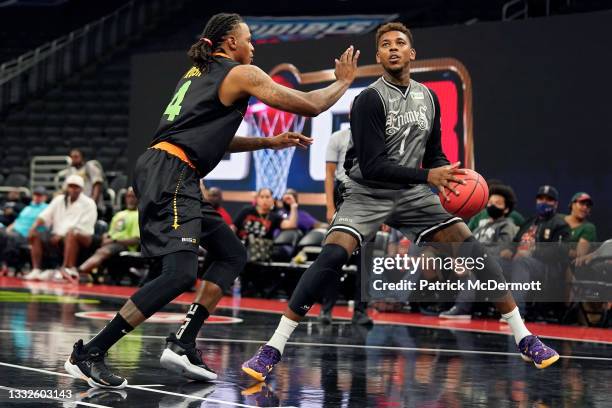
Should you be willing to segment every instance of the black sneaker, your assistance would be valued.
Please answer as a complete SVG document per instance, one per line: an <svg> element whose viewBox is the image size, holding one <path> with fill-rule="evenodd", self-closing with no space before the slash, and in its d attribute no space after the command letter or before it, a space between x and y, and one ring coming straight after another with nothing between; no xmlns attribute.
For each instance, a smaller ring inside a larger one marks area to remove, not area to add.
<svg viewBox="0 0 612 408"><path fill-rule="evenodd" d="M367 312L359 310L355 310L354 312L351 320L353 324L355 324L365 326L369 326L373 325L373 323L372 319L368 316Z"/></svg>
<svg viewBox="0 0 612 408"><path fill-rule="evenodd" d="M65 362L64 367L66 371L74 377L85 380L91 387L121 389L127 386L127 380L112 373L105 364L104 359L106 353L102 353L98 348L93 347L85 352L82 338L74 344L72 353L69 359Z"/></svg>
<svg viewBox="0 0 612 408"><path fill-rule="evenodd" d="M333 319L330 311L325 311L321 310L321 312L319 316L318 317L319 322L323 325L328 325L332 324Z"/></svg>
<svg viewBox="0 0 612 408"><path fill-rule="evenodd" d="M208 381L217 380L217 374L210 368L206 365L202 359L201 351L195 347L195 343L184 343L172 332L166 339L167 343L160 359L160 363L164 368L193 380Z"/></svg>

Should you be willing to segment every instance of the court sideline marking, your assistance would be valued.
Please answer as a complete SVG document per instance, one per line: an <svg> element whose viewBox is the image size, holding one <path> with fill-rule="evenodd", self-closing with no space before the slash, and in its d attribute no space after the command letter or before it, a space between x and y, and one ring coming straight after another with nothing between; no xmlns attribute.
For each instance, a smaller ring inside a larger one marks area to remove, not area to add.
<svg viewBox="0 0 612 408"><path fill-rule="evenodd" d="M64 403L70 403L76 405L81 405L96 408L113 408L108 406L90 403L79 401L64 399L58 397L48 396L34 399L32 398L28 399L22 398L13 398L17 402L33 401L38 400L38 401L51 399L51 400L55 400ZM11 391L22 391L22 390L10 387L0 385L0 389Z"/></svg>
<svg viewBox="0 0 612 408"><path fill-rule="evenodd" d="M374 319L375 324L428 328L436 330L446 330L466 332L512 336L511 331L500 331L489 329L477 329L451 325L447 326L443 326L432 324L412 322L380 321ZM104 298L125 299L130 297L122 294L104 293L100 293L78 287L78 293L74 294L67 293L61 296L77 296L84 295ZM280 315L284 312L254 307L224 305L220 304L216 308L223 309L257 312ZM584 339L573 337L564 337L549 335L540 335L537 337L550 339L598 344L612 344L612 341ZM170 304L185 305L191 305L191 301L178 300L174 299ZM14 287L9 285L3 288L12 289L26 289L31 290L32 288L28 286L16 286ZM333 317L337 320L350 321L349 317ZM312 313L306 315L309 317L317 317ZM446 321L447 324L453 323ZM59 289L64 290L61 286Z"/></svg>
<svg viewBox="0 0 612 408"><path fill-rule="evenodd" d="M395 346L359 345L347 344L322 343L306 342L296 342L288 341L288 345L312 347L323 347L365 349L396 351L414 351L456 354L476 354L506 356L520 356L519 352L508 352L475 350L468 350L433 348L405 347ZM228 339L199 337L195 340L206 342L218 342L254 344L265 344L266 340ZM612 357L578 356L564 355L560 355L560 358L578 360L612 361ZM59 334L60 332L52 331L14 330L0 329L0 333L17 333L50 334ZM138 337L146 339L166 339L166 336L144 335L128 335L124 337ZM63 334L73 334L76 336L93 336L97 333L79 332L61 332Z"/></svg>
<svg viewBox="0 0 612 408"><path fill-rule="evenodd" d="M244 404L225 401L216 399L200 397L192 395L184 394L161 390L148 388L136 385L127 385L126 388L136 389L138 390L163 394L187 398L227 405L238 407L251 408L256 408L256 406ZM13 364L2 362L0 362L0 366L4 366L17 369L33 371L48 374L66 377L79 380L68 374L42 369L35 368L22 365ZM97 407L107 408L111 408L111 407L98 406ZM283 408L298 408L296 407L280 407ZM65 399L60 401L66 401ZM82 404L88 404L87 402Z"/></svg>

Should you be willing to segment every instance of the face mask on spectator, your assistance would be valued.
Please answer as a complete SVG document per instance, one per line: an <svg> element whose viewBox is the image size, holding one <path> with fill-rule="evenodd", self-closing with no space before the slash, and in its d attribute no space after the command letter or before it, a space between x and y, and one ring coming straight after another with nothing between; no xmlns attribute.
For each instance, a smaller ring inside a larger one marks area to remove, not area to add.
<svg viewBox="0 0 612 408"><path fill-rule="evenodd" d="M555 213L556 210L554 205L548 203L542 202L536 204L536 212L539 217L544 218L545 218Z"/></svg>
<svg viewBox="0 0 612 408"><path fill-rule="evenodd" d="M505 209L497 207L497 206L491 204L486 207L487 212L490 217L494 219L497 219L503 216L504 212Z"/></svg>

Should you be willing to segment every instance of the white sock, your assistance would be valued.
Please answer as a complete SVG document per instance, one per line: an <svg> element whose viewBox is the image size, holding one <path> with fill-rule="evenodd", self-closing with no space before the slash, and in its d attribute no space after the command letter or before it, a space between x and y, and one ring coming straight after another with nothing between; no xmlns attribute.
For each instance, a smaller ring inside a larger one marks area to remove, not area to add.
<svg viewBox="0 0 612 408"><path fill-rule="evenodd" d="M525 337L532 334L526 327L521 317L518 306L510 312L505 314L502 314L502 318L507 322L514 336L516 344L518 345L520 341Z"/></svg>
<svg viewBox="0 0 612 408"><path fill-rule="evenodd" d="M269 341L267 345L271 346L277 349L282 356L284 349L285 345L292 333L299 323L290 319L285 316L282 316L281 320L274 334Z"/></svg>

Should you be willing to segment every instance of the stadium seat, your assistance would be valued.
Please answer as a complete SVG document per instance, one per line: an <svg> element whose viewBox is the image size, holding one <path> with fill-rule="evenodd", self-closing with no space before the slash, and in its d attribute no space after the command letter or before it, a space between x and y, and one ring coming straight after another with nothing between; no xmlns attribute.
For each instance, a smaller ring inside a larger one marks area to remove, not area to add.
<svg viewBox="0 0 612 408"><path fill-rule="evenodd" d="M289 230L282 230L278 236L274 240L274 245L272 253L272 260L279 262L289 262L294 254L295 254L298 241L302 238L303 234L299 229L291 229Z"/></svg>
<svg viewBox="0 0 612 408"><path fill-rule="evenodd" d="M4 185L12 187L28 187L28 177L23 174L17 174L13 173L6 177L6 178L4 182Z"/></svg>
<svg viewBox="0 0 612 408"><path fill-rule="evenodd" d="M324 239L327 232L325 229L315 229L310 231L299 241L297 245L299 249L310 246L310 247L314 246L315 247L321 247Z"/></svg>
<svg viewBox="0 0 612 408"><path fill-rule="evenodd" d="M47 118L45 124L48 126L59 128L65 125L64 114L62 113L53 114L49 113L48 115L47 113Z"/></svg>
<svg viewBox="0 0 612 408"><path fill-rule="evenodd" d="M127 129L119 127L109 127L104 130L105 135L112 139L118 139L127 137Z"/></svg>
<svg viewBox="0 0 612 408"><path fill-rule="evenodd" d="M27 112L24 123L28 125L36 125L40 126L44 124L45 123L47 119L47 115L43 113L39 113L32 112L28 113Z"/></svg>
<svg viewBox="0 0 612 408"><path fill-rule="evenodd" d="M128 163L128 159L126 156L122 155L115 160L115 169L119 171L127 171Z"/></svg>
<svg viewBox="0 0 612 408"><path fill-rule="evenodd" d="M102 127L107 125L107 116L101 114L95 113L97 114L92 114L87 116L86 122L89 126Z"/></svg>
<svg viewBox="0 0 612 408"><path fill-rule="evenodd" d="M36 145L29 150L30 156L40 156L49 155L49 147L45 145L40 145L36 146Z"/></svg>
<svg viewBox="0 0 612 408"><path fill-rule="evenodd" d="M11 156L23 158L25 155L26 149L22 142L18 144L15 144L7 147L5 150Z"/></svg>
<svg viewBox="0 0 612 408"><path fill-rule="evenodd" d="M91 144L93 139L97 137L101 136L102 133L100 128L96 127L85 127L82 131L83 136L87 139L90 144Z"/></svg>
<svg viewBox="0 0 612 408"><path fill-rule="evenodd" d="M119 191L128 187L128 179L127 175L123 174L118 174L110 183L109 187L118 193Z"/></svg>
<svg viewBox="0 0 612 408"><path fill-rule="evenodd" d="M51 113L54 114L61 112L62 108L62 104L54 101L47 101L42 109L47 114Z"/></svg>
<svg viewBox="0 0 612 408"><path fill-rule="evenodd" d="M112 115L111 117L110 115L108 122L109 126L117 127L121 127L129 125L128 124L128 116L126 115Z"/></svg>
<svg viewBox="0 0 612 408"><path fill-rule="evenodd" d="M10 154L8 154L4 157L3 162L3 166L5 169L9 169L14 167L18 167L22 165L24 161L24 157L20 155L18 156Z"/></svg>
<svg viewBox="0 0 612 408"><path fill-rule="evenodd" d="M66 140L60 137L61 132L61 128L57 127L53 127L45 126L40 130L41 136L46 140L44 141L49 141L49 139L53 137L57 137L58 139L56 140Z"/></svg>
<svg viewBox="0 0 612 408"><path fill-rule="evenodd" d="M105 146L100 149L97 153L101 156L106 156L111 157L114 159L118 157L122 150L122 149L117 147L111 146Z"/></svg>
<svg viewBox="0 0 612 408"><path fill-rule="evenodd" d="M90 142L91 142L92 147L96 148L94 149L99 149L109 144L109 142L108 138L104 136L99 136L101 137L93 137Z"/></svg>
<svg viewBox="0 0 612 408"><path fill-rule="evenodd" d="M98 160L105 172L113 169L114 158L112 157L97 157L96 159Z"/></svg>

